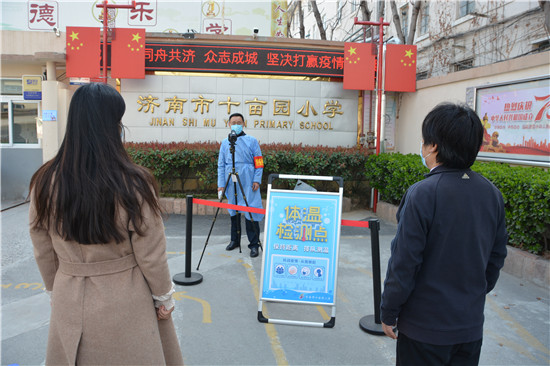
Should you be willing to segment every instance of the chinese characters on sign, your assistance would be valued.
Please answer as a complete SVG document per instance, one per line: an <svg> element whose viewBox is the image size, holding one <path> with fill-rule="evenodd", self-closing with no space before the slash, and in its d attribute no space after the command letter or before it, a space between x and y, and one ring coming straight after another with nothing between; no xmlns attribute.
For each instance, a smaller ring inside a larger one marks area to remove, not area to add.
<svg viewBox="0 0 550 366"><path fill-rule="evenodd" d="M215 34L220 35L218 34L231 35L232 33L232 23L230 19L207 18L208 19L203 19L203 33L211 34ZM222 27L222 23L225 25Z"/></svg>
<svg viewBox="0 0 550 366"><path fill-rule="evenodd" d="M287 9L287 1L276 0L272 0L271 7L271 37L286 37L287 35L288 16Z"/></svg>
<svg viewBox="0 0 550 366"><path fill-rule="evenodd" d="M343 53L339 51L292 49L256 48L244 47L195 45L146 44L145 54L146 60L146 70L187 71L228 72L254 73L337 77L341 78L343 74Z"/></svg>
<svg viewBox="0 0 550 366"><path fill-rule="evenodd" d="M137 96L137 112L154 114L157 107L161 108L166 115L183 115L185 103L190 103L191 113L203 115L209 113L211 105L215 109L216 104L214 99L205 98L201 94L194 98L181 98L176 95L172 97L164 99L162 108L159 97L149 94ZM275 120L253 119L253 126L248 126L249 122L245 120L245 126L257 128L292 129L295 121L289 120L279 121ZM248 109L248 116L257 116L261 119L264 115L264 108L269 102L255 97L251 100L243 100ZM344 114L342 106L338 100L327 100L324 105L324 109L321 113L327 118L331 119ZM272 99L272 110L274 116L290 116L292 106L290 100ZM300 129L313 130L333 130L332 121L301 121L297 125ZM225 111L228 116L233 112L232 107L237 107L241 105L241 101L235 101L228 95L224 100L218 101L217 106ZM175 119L170 117L164 118L152 117L149 126L176 126ZM309 110L315 116L319 115L307 99L303 105L296 107L296 113L305 117L309 117ZM198 119L182 116L181 122L178 126L199 127ZM216 119L204 118L202 127L216 127ZM224 120L226 128L228 121Z"/></svg>
<svg viewBox="0 0 550 366"><path fill-rule="evenodd" d="M550 85L550 78L525 82L477 89L476 111L481 118L484 129L484 136L480 156L499 153L501 157L512 154L518 154L533 160L549 161L550 151L550 96L548 92Z"/></svg>
<svg viewBox="0 0 550 366"><path fill-rule="evenodd" d="M334 302L335 278L338 248L339 202L340 196L334 193L327 197L327 192L270 191L266 223L266 233L264 275L262 282L262 299L285 300L314 303L324 303L329 304Z"/></svg>
<svg viewBox="0 0 550 366"><path fill-rule="evenodd" d="M157 0L141 1L137 0L135 3L135 8L128 11L128 25L141 27L146 26L155 26L157 22Z"/></svg>
<svg viewBox="0 0 550 366"><path fill-rule="evenodd" d="M34 76L28 75L23 75L22 77L23 91L23 95L25 100L42 100L42 76L38 75Z"/></svg>
<svg viewBox="0 0 550 366"><path fill-rule="evenodd" d="M28 1L28 25L29 29L40 30L50 30L57 26L58 26L58 16L59 12L58 3L55 1Z"/></svg>
<svg viewBox="0 0 550 366"><path fill-rule="evenodd" d="M323 242L327 242L327 232L321 221L320 208L318 207L301 208L296 206L289 206L284 208L286 213L284 220L278 226L275 234L279 239L288 240L292 240ZM280 248L278 244L273 249L294 250L291 245L282 245ZM320 252L328 253L328 248L323 248L319 247ZM311 248L314 252L316 248L308 246L306 252Z"/></svg>

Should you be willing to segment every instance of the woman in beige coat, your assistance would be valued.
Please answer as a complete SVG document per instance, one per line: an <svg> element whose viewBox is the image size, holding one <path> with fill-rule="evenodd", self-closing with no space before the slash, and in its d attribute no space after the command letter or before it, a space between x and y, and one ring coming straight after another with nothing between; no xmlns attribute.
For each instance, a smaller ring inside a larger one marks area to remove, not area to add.
<svg viewBox="0 0 550 366"><path fill-rule="evenodd" d="M121 121L125 108L124 100L115 89L105 84L92 83L78 88L71 101L65 137L55 158L45 164L36 172L31 181L30 231L36 259L47 291L51 293L51 316L46 359L46 365L145 365L184 364L171 316L174 306L172 295L174 291L167 263L164 231L154 179L145 169L133 164L126 153L120 136L123 127Z"/></svg>

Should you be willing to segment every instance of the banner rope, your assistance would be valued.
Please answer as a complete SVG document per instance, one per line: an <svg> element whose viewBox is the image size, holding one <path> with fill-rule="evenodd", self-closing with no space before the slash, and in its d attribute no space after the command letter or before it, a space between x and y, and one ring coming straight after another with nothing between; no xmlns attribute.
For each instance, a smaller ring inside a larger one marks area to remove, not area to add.
<svg viewBox="0 0 550 366"><path fill-rule="evenodd" d="M203 199L193 198L193 203L203 205L235 210L260 214L265 214L266 210L261 208L242 206L238 205L207 200ZM347 220L341 219L341 225L344 226L362 227L369 228L369 221Z"/></svg>

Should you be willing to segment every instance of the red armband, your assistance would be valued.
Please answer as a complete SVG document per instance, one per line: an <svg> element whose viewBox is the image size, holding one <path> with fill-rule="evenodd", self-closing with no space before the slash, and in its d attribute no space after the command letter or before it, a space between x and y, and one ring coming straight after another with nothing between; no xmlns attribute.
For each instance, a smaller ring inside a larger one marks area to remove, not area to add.
<svg viewBox="0 0 550 366"><path fill-rule="evenodd" d="M264 167L263 158L262 156L258 156L254 157L254 165L255 169L262 168Z"/></svg>

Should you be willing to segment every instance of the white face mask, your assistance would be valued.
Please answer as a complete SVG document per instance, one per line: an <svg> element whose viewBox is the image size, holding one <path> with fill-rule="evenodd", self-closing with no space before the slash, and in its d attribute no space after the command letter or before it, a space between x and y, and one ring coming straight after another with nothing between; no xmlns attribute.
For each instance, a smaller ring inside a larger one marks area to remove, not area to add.
<svg viewBox="0 0 550 366"><path fill-rule="evenodd" d="M423 165L427 168L429 169L426 163L425 157L426 158L431 155L431 152L425 156L422 155L422 148L423 144L421 140L420 150L420 154L422 161Z"/></svg>

